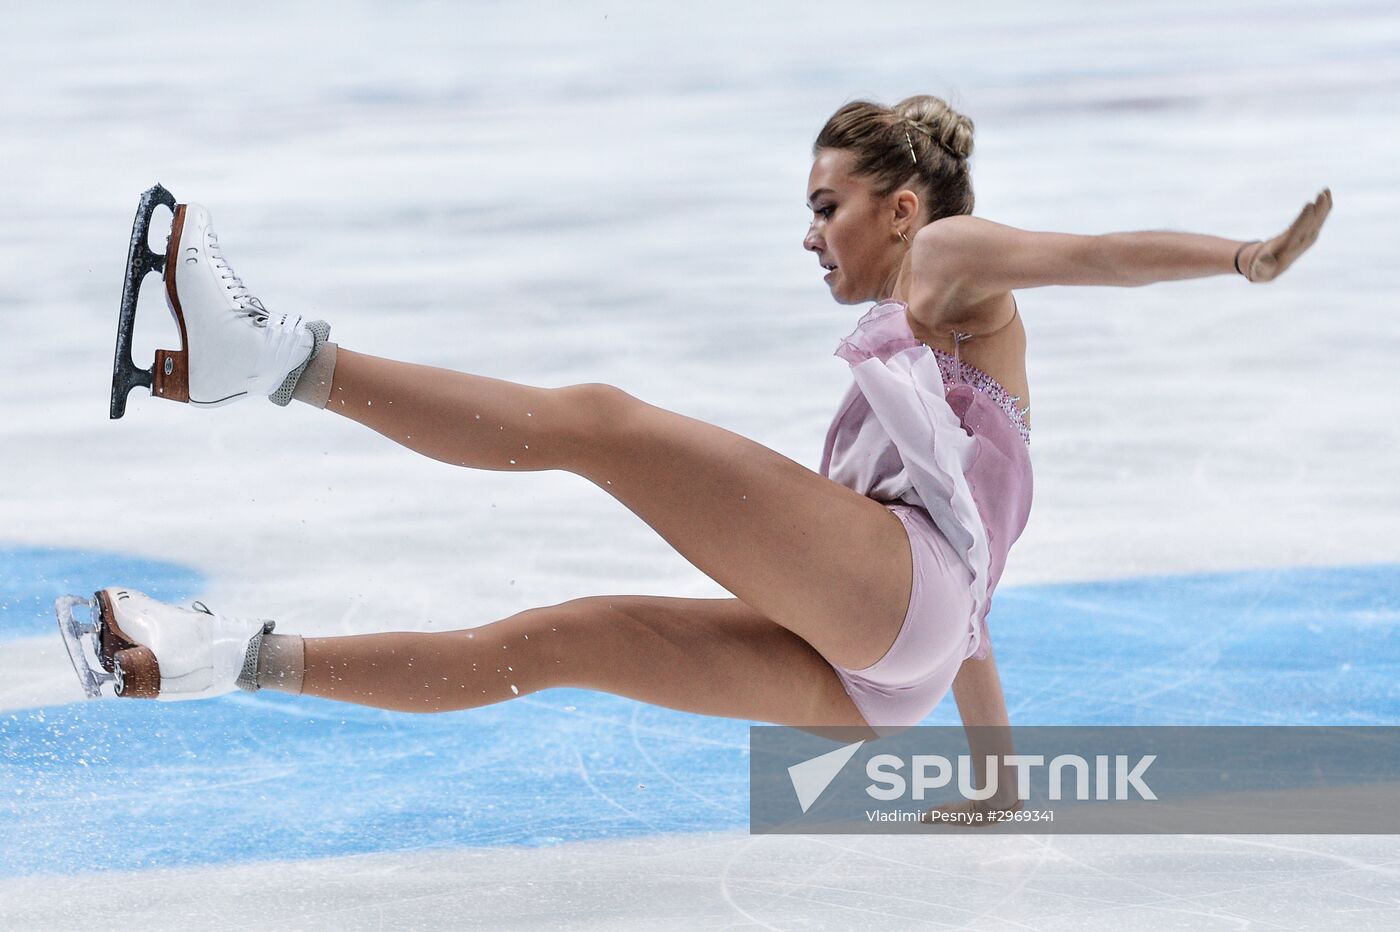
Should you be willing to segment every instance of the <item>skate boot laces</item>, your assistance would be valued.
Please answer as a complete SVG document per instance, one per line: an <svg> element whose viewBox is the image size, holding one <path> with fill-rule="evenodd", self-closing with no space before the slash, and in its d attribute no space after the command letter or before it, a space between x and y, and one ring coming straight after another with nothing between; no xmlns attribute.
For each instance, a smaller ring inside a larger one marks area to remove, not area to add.
<svg viewBox="0 0 1400 932"><path fill-rule="evenodd" d="M252 294L229 264L221 251L216 232L207 229L206 234L210 258L214 267L219 270L220 277L227 282L226 287L238 308L259 322L264 322L269 313L260 300Z"/></svg>

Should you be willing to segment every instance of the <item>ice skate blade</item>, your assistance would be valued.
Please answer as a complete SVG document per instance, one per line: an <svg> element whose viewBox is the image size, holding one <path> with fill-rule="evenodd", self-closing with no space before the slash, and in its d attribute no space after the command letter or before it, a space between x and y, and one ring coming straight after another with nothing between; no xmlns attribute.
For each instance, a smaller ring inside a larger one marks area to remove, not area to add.
<svg viewBox="0 0 1400 932"><path fill-rule="evenodd" d="M143 369L136 366L131 356L132 340L139 293L146 275L153 271L165 272L168 257L150 250L148 238L152 216L157 206L166 206L174 215L177 211L176 199L159 183L141 195L132 229L120 307L109 414L112 420L123 416L130 391L139 385L150 388L152 392L176 400L188 400L187 345L183 321L172 306L181 335L181 350L158 350L152 369ZM178 225L172 228L172 237L178 237Z"/></svg>
<svg viewBox="0 0 1400 932"><path fill-rule="evenodd" d="M97 592L91 601L75 596L62 596L56 602L58 625L71 661L87 698L121 697L128 698L155 698L159 696L161 682L159 665L151 649L134 642L116 624L111 592L119 599L126 596L126 590L110 589ZM79 605L88 609L86 622L80 616Z"/></svg>
<svg viewBox="0 0 1400 932"><path fill-rule="evenodd" d="M115 696L118 683L118 675L105 669L101 663L98 636L100 621L95 603L80 597L68 595L57 599L55 605L59 629L72 664L87 699L95 699L104 696ZM81 620L77 611L79 607L87 610L88 620Z"/></svg>

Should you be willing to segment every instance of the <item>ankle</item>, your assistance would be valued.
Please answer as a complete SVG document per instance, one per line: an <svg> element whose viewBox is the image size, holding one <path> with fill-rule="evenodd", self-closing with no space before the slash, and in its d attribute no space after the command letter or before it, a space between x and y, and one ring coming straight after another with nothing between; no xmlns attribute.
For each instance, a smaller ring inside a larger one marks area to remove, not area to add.
<svg viewBox="0 0 1400 932"><path fill-rule="evenodd" d="M259 645L255 681L259 689L265 688L297 695L302 695L305 669L304 638L296 635L264 634Z"/></svg>
<svg viewBox="0 0 1400 932"><path fill-rule="evenodd" d="M319 409L324 409L328 403L331 390L336 362L338 345L332 342L324 342L316 347L296 381L290 396L292 400L301 401Z"/></svg>
<svg viewBox="0 0 1400 932"><path fill-rule="evenodd" d="M303 348L306 340L312 341L308 351L301 347L307 354L296 367L287 372L276 389L261 392L269 401L285 408L294 398L324 408L330 396L330 376L335 372L336 358L336 343L330 343L330 325L323 320L310 320L303 322L299 317L293 331ZM273 326L268 325L269 340L274 339Z"/></svg>

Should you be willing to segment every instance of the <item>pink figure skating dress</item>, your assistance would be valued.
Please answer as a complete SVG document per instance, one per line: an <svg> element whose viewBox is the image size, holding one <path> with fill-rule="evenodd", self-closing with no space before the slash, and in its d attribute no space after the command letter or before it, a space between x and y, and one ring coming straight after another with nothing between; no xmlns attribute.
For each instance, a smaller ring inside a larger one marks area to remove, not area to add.
<svg viewBox="0 0 1400 932"><path fill-rule="evenodd" d="M939 703L966 657L985 657L989 639L986 618L1010 548L1027 524L1032 498L1032 472L1025 412L997 381L959 358L953 355L921 344L910 329L904 302L888 298L874 305L834 353L850 364L854 380L827 432L820 473L888 506L906 526L915 562L909 612L890 650L872 666L854 670L832 665L853 701L871 726L882 732L918 724Z"/></svg>

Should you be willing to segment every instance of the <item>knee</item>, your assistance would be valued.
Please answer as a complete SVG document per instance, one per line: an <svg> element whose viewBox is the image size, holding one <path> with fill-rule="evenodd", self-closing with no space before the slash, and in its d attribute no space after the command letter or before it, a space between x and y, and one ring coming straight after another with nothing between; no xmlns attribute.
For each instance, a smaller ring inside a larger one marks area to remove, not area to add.
<svg viewBox="0 0 1400 932"><path fill-rule="evenodd" d="M547 671L548 685L556 687L597 688L619 657L627 657L635 626L616 597L597 596L572 599L558 604L529 610L513 619L527 621L530 638L515 645L529 650L533 668Z"/></svg>
<svg viewBox="0 0 1400 932"><path fill-rule="evenodd" d="M549 610L552 617L565 619L582 626L587 630L597 633L599 623L615 622L632 617L629 611L631 597L602 595L579 597L554 606Z"/></svg>
<svg viewBox="0 0 1400 932"><path fill-rule="evenodd" d="M636 412L644 406L640 400L618 387L602 383L584 383L554 389L565 410L565 420L575 441L569 457L579 467L586 469L592 462L595 466L600 452L606 455L615 447L609 440L622 437L628 425L634 421Z"/></svg>
<svg viewBox="0 0 1400 932"><path fill-rule="evenodd" d="M562 387L556 390L578 419L603 423L614 423L640 403L638 399L616 386L603 383L584 383Z"/></svg>
<svg viewBox="0 0 1400 932"><path fill-rule="evenodd" d="M518 627L520 633L532 634L542 641L541 635L548 633L556 635L555 641L569 641L585 637L597 637L601 632L613 630L617 622L630 618L626 596L589 596L571 599L555 604L527 609L504 620Z"/></svg>
<svg viewBox="0 0 1400 932"><path fill-rule="evenodd" d="M576 598L546 608L532 610L542 634L547 630L553 642L575 656L616 656L618 652L626 652L657 626L656 611L645 604L649 596L603 595Z"/></svg>

